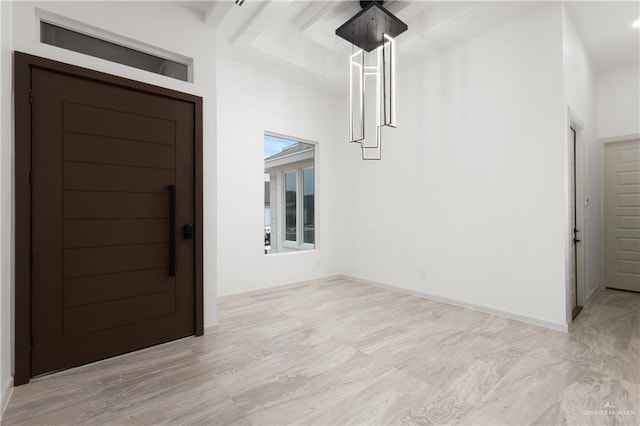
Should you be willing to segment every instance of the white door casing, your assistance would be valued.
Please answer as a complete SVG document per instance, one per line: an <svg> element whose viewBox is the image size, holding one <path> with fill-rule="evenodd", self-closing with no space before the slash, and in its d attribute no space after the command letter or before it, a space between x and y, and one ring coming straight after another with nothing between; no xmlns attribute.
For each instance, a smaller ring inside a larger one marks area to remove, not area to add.
<svg viewBox="0 0 640 426"><path fill-rule="evenodd" d="M567 321L572 321L585 304L585 248L588 238L584 231L586 201L584 190L584 126L575 113L569 108L569 124L567 128L568 174L567 184L568 204L568 237L566 298Z"/></svg>

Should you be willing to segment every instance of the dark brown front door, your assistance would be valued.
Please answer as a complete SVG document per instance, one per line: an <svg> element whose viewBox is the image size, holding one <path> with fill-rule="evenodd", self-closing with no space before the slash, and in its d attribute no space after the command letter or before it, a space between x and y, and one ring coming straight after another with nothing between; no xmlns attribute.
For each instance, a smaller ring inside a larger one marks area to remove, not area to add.
<svg viewBox="0 0 640 426"><path fill-rule="evenodd" d="M32 199L31 331L32 335L31 376L85 363L193 334L195 321L195 295L194 240L184 234L182 226L195 223L194 150L194 103L42 69L34 68L31 75L32 93Z"/></svg>

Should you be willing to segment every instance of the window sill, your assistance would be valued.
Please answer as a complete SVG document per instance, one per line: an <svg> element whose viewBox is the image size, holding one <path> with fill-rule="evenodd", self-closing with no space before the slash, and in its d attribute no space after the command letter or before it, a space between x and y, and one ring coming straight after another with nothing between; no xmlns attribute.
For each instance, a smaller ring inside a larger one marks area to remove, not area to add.
<svg viewBox="0 0 640 426"><path fill-rule="evenodd" d="M306 251L315 250L315 244L303 244L299 245L295 243L288 242L284 242L282 246L284 248L293 250Z"/></svg>
<svg viewBox="0 0 640 426"><path fill-rule="evenodd" d="M315 249L312 250L300 250L285 252L279 252L275 253L265 254L265 257L270 258L274 258L282 256L292 256L311 255L319 252Z"/></svg>

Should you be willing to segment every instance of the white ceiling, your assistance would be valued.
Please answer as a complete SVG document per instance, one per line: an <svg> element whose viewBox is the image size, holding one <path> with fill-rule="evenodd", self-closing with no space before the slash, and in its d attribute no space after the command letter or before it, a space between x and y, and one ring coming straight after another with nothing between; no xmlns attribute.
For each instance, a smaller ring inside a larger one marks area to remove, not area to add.
<svg viewBox="0 0 640 426"><path fill-rule="evenodd" d="M597 74L640 63L640 29L631 27L632 22L640 18L640 1L600 1L598 2L575 2L567 3L567 10L588 52Z"/></svg>
<svg viewBox="0 0 640 426"><path fill-rule="evenodd" d="M334 34L335 30L360 10L359 1L246 0L242 6L235 5L233 0L221 1L180 1L182 5L201 15L204 22L218 29L218 48L224 55L301 80L320 83L326 89L343 90L346 79L345 59L354 47ZM399 66L407 66L499 26L546 4L540 1L468 2L436 1L406 1L388 0L383 3L386 8L408 24L409 30L397 38L398 58ZM640 31L631 28L631 22L639 18L639 2L568 2L568 10L598 72L603 72L638 62Z"/></svg>

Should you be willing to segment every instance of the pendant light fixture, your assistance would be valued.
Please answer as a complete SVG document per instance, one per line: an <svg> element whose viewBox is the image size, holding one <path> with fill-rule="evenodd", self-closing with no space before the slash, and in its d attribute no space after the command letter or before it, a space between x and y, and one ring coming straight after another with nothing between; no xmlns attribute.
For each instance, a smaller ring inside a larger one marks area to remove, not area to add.
<svg viewBox="0 0 640 426"><path fill-rule="evenodd" d="M381 1L360 1L362 10L337 29L336 34L351 43L355 49L349 59L350 75L349 73L350 131L349 141L361 144L362 158L366 160L381 160L381 130L383 126L396 127L395 94L395 37L407 30L407 25L383 7ZM371 108L372 101L376 107Z"/></svg>

